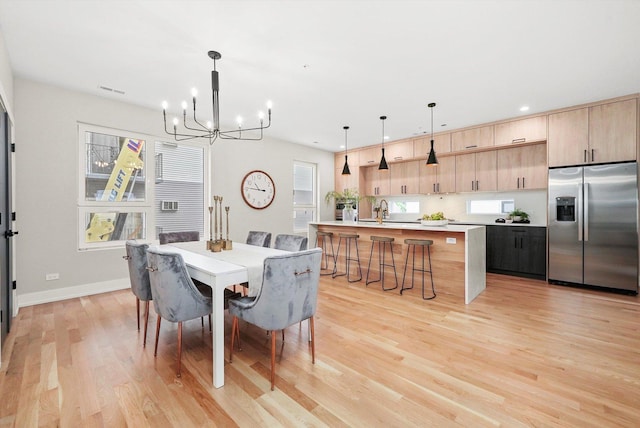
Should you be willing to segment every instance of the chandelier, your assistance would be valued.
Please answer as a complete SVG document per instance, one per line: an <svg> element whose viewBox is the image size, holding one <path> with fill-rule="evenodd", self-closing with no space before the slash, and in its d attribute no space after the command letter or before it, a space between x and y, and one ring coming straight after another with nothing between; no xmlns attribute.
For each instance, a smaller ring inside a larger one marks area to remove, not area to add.
<svg viewBox="0 0 640 428"><path fill-rule="evenodd" d="M203 138L208 139L211 145L217 139L250 140L261 140L263 137L263 130L270 127L271 123L271 102L267 102L267 125L264 124L265 115L262 111L258 114L260 125L256 127L248 128L242 128L242 117L237 117L238 128L226 131L220 130L219 111L219 82L218 73L216 70L216 60L221 59L221 54L216 51L209 51L208 55L214 62L214 67L211 73L212 99L212 120L205 123L200 122L197 118L196 109L196 101L197 91L194 87L192 90L193 124L187 122L187 101L182 101L182 113L183 119L181 128L179 128L179 121L177 117L173 117L173 122L172 130L167 128L167 116L166 112L168 105L166 101L162 102L165 132L173 136L176 141L188 140L198 138Z"/></svg>

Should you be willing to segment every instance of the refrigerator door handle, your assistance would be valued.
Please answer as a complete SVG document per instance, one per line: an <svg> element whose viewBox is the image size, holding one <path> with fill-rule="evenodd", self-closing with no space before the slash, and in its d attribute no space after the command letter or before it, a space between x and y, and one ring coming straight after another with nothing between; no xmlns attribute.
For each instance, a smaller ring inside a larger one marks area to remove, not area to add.
<svg viewBox="0 0 640 428"><path fill-rule="evenodd" d="M584 205L583 209L584 215L584 240L585 242L589 240L589 184L585 182L583 191L584 193Z"/></svg>
<svg viewBox="0 0 640 428"><path fill-rule="evenodd" d="M578 184L577 207L576 212L578 220L578 241L583 241L583 213L584 207L582 202L583 188L583 184Z"/></svg>

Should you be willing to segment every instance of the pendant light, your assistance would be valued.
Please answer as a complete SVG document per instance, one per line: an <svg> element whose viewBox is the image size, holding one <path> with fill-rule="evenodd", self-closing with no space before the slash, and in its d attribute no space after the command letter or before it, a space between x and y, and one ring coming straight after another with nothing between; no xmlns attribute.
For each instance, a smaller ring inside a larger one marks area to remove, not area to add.
<svg viewBox="0 0 640 428"><path fill-rule="evenodd" d="M387 117L385 116L380 116L380 119L382 123L382 155L381 160L379 164L379 170L388 170L389 168L387 162L385 158L384 139L384 121L385 121Z"/></svg>
<svg viewBox="0 0 640 428"><path fill-rule="evenodd" d="M342 175L351 175L348 163L347 146L347 132L349 128L349 126L344 126L343 128L345 131L345 161L344 166L342 171Z"/></svg>
<svg viewBox="0 0 640 428"><path fill-rule="evenodd" d="M428 106L431 110L431 131L430 150L428 158L426 165L431 166L437 166L438 164L435 151L434 149L433 128L433 109L436 105L437 104L432 102L428 104Z"/></svg>

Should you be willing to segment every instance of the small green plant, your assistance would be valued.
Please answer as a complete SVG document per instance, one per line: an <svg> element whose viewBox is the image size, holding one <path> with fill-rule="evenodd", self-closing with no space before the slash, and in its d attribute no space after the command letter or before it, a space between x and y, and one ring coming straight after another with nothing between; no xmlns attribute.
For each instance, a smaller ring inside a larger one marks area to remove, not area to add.
<svg viewBox="0 0 640 428"><path fill-rule="evenodd" d="M360 196L357 189L346 189L342 192L332 191L327 192L324 199L326 204L329 206L332 200L337 201L352 201L359 202L364 199L373 204L374 204L377 198L370 196Z"/></svg>
<svg viewBox="0 0 640 428"><path fill-rule="evenodd" d="M521 220L527 220L529 217L529 215L525 212L517 208L513 210L509 215L510 218L519 217L520 217Z"/></svg>

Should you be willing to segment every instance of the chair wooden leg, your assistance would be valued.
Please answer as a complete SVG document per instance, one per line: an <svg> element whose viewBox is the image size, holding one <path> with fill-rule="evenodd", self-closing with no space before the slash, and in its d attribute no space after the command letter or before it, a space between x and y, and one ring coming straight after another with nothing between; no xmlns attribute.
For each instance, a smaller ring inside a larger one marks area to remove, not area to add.
<svg viewBox="0 0 640 428"><path fill-rule="evenodd" d="M136 301L137 317L137 328L139 332L140 330L140 299L136 297Z"/></svg>
<svg viewBox="0 0 640 428"><path fill-rule="evenodd" d="M177 364L177 377L180 378L181 376L181 364L182 342L182 322L178 322L178 333Z"/></svg>
<svg viewBox="0 0 640 428"><path fill-rule="evenodd" d="M312 359L312 363L315 364L315 351L314 322L314 318L312 315L309 319L310 332L311 344Z"/></svg>
<svg viewBox="0 0 640 428"><path fill-rule="evenodd" d="M272 331L271 334L271 388L272 392L274 390L275 378L275 370L276 348L276 338L275 331Z"/></svg>
<svg viewBox="0 0 640 428"><path fill-rule="evenodd" d="M148 326L149 310L150 302L147 300L145 303L144 325L144 333L143 344L143 348L146 347L147 328Z"/></svg>
<svg viewBox="0 0 640 428"><path fill-rule="evenodd" d="M209 329L211 333L212 331L212 314L210 314L208 315L209 325Z"/></svg>
<svg viewBox="0 0 640 428"><path fill-rule="evenodd" d="M230 352L229 359L230 363L232 363L233 353L234 342L236 334L236 332L238 328L238 319L235 315L232 320L232 329L230 345Z"/></svg>
<svg viewBox="0 0 640 428"><path fill-rule="evenodd" d="M159 314L157 317L156 336L155 341L155 345L154 356L157 356L158 342L159 334L161 323L161 318Z"/></svg>

